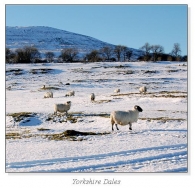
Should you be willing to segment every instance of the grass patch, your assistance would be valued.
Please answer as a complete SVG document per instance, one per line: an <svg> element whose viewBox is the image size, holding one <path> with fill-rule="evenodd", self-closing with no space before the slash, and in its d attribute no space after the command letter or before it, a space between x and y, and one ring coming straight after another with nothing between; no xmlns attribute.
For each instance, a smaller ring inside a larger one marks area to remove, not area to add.
<svg viewBox="0 0 195 188"><path fill-rule="evenodd" d="M69 113L66 117L66 115L62 113L58 113L57 115L51 114L46 119L45 121L51 121L56 122L55 118L57 117L62 119L58 120L59 124L60 123L66 122L65 123L68 121L71 123L75 123L77 122L79 117L78 118L76 114L75 116L72 115L76 113ZM81 116L81 114L78 115Z"/></svg>
<svg viewBox="0 0 195 188"><path fill-rule="evenodd" d="M151 70L147 70L145 71L141 71L145 74L154 74L159 72L155 70L149 71Z"/></svg>
<svg viewBox="0 0 195 188"><path fill-rule="evenodd" d="M49 87L39 88L42 90L59 90L61 88L51 86L47 86Z"/></svg>
<svg viewBox="0 0 195 188"><path fill-rule="evenodd" d="M11 133L6 133L6 139L21 139L21 134L20 134L16 132L9 132Z"/></svg>
<svg viewBox="0 0 195 188"><path fill-rule="evenodd" d="M100 116L98 117L110 118L110 114L106 113L96 114L85 114L81 113L83 114L79 114L84 117L88 116L92 117L96 116L94 117Z"/></svg>
<svg viewBox="0 0 195 188"><path fill-rule="evenodd" d="M144 120L153 121L151 120L156 121L161 121L165 122L170 121L177 121L182 122L180 121L184 121L187 119L179 118L174 118L162 117L159 117L155 118L139 118L140 120Z"/></svg>
<svg viewBox="0 0 195 188"><path fill-rule="evenodd" d="M109 95L113 97L120 96L126 96L134 94L140 94L138 93L117 93L119 94L115 94Z"/></svg>
<svg viewBox="0 0 195 188"><path fill-rule="evenodd" d="M5 71L7 72L5 73L11 73L15 75L19 75L23 74L23 70L21 69L10 69Z"/></svg>
<svg viewBox="0 0 195 188"><path fill-rule="evenodd" d="M158 92L148 92L145 94L147 97L158 98L162 97L163 99L163 97L166 98L187 98L187 92L177 91L162 91ZM127 96L136 95L140 95L140 92L132 92L130 93L121 93L109 95L113 97L122 96ZM177 94L179 95L176 95Z"/></svg>
<svg viewBox="0 0 195 188"><path fill-rule="evenodd" d="M95 101L94 102L94 103L98 103L98 104L111 102L113 100L97 100Z"/></svg>
<svg viewBox="0 0 195 188"><path fill-rule="evenodd" d="M45 74L49 73L54 69L48 69L45 68L41 69L31 69L29 72L32 74Z"/></svg>
<svg viewBox="0 0 195 188"><path fill-rule="evenodd" d="M74 117L71 115L67 117L67 121L70 121L72 123L76 123L78 118L76 117Z"/></svg>
<svg viewBox="0 0 195 188"><path fill-rule="evenodd" d="M182 70L180 69L181 70L176 69L178 70L167 70L168 73L177 72Z"/></svg>
<svg viewBox="0 0 195 188"><path fill-rule="evenodd" d="M35 116L36 114L37 113L27 112L20 112L16 113L11 113L6 115L11 116L12 116L16 122L18 122L24 119L24 118L31 117Z"/></svg>
<svg viewBox="0 0 195 188"><path fill-rule="evenodd" d="M103 135L110 134L110 132L97 133L93 132L83 132L72 130L67 130L61 133L49 135L46 135L46 139L47 138L50 140L54 140L58 141L63 140L78 141L80 141L84 140L84 138L82 139L78 139L78 136L88 136L99 135Z"/></svg>
<svg viewBox="0 0 195 188"><path fill-rule="evenodd" d="M150 97L157 98L187 98L187 95L176 95L168 94L166 95L153 95Z"/></svg>
<svg viewBox="0 0 195 188"><path fill-rule="evenodd" d="M37 128L38 131L50 131L52 129L41 128Z"/></svg>

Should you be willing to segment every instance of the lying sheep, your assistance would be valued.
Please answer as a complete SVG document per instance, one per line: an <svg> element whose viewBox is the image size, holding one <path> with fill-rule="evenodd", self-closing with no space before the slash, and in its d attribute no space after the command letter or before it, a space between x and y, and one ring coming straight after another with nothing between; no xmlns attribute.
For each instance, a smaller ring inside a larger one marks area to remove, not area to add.
<svg viewBox="0 0 195 188"><path fill-rule="evenodd" d="M54 115L57 115L57 112L64 113L65 112L67 116L68 114L68 110L70 109L71 105L71 101L67 101L67 102L63 104L64 103L59 104L55 104L54 107Z"/></svg>
<svg viewBox="0 0 195 188"><path fill-rule="evenodd" d="M90 97L91 101L94 101L95 99L95 94L93 93L91 93Z"/></svg>
<svg viewBox="0 0 195 188"><path fill-rule="evenodd" d="M120 89L115 89L114 91L115 93L119 93L120 91Z"/></svg>
<svg viewBox="0 0 195 188"><path fill-rule="evenodd" d="M140 93L144 93L144 95L147 91L147 90L146 86L143 86L139 88Z"/></svg>
<svg viewBox="0 0 195 188"><path fill-rule="evenodd" d="M44 94L44 98L53 98L53 92L47 92Z"/></svg>
<svg viewBox="0 0 195 188"><path fill-rule="evenodd" d="M75 94L75 92L74 91L70 91L64 96L68 97L66 96L74 96Z"/></svg>
<svg viewBox="0 0 195 188"><path fill-rule="evenodd" d="M128 111L113 111L110 116L112 127L112 131L114 131L113 127L114 123L116 125L116 129L119 130L117 124L124 126L125 125L129 124L129 130L132 130L132 124L133 122L137 122L139 114L139 112L142 112L143 111L142 108L136 105L135 105L133 109Z"/></svg>

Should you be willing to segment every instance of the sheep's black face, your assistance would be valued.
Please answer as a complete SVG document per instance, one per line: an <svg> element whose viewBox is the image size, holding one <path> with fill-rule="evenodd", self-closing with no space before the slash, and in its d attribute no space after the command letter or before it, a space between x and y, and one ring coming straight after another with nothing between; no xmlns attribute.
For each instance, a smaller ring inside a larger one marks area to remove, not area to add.
<svg viewBox="0 0 195 188"><path fill-rule="evenodd" d="M141 107L136 105L134 108L138 110L140 112L144 111L143 110Z"/></svg>

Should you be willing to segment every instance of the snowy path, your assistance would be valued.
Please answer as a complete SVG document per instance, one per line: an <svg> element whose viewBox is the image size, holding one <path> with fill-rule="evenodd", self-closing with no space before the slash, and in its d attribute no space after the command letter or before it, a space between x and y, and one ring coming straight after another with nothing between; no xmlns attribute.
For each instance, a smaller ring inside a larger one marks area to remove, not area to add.
<svg viewBox="0 0 195 188"><path fill-rule="evenodd" d="M45 160L38 160L22 162L8 163L7 166L7 170L9 173L9 169L19 169L24 172L26 171L31 172L121 172L121 171L125 172L125 169L131 170L133 172L137 172L141 171L149 166L155 166L161 163L166 163L167 165L171 165L170 171L178 171L180 172L188 170L185 166L187 159L187 144L179 144L177 145L156 147L144 148L133 150L109 153L105 154L93 155L78 157L72 157L60 158ZM178 165L181 166L179 169Z"/></svg>

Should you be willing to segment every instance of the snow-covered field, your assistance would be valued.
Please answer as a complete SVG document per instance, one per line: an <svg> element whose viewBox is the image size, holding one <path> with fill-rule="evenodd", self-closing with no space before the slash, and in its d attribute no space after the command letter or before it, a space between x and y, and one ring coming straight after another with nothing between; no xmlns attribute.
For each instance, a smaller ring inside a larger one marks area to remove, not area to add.
<svg viewBox="0 0 195 188"><path fill-rule="evenodd" d="M131 62L127 63L115 62L101 62L103 63L41 64L22 64L6 65L6 172L122 172L188 172L188 133L187 110L187 62L160 62L156 63L148 62ZM119 126L119 131L116 130L112 131L109 115L114 110L131 110L135 105L139 105L143 110L140 114L137 122L133 124L131 132L128 126ZM53 116L53 107L55 103L62 103L67 101L71 101L72 105L68 116ZM67 130L72 130L84 132L101 133L96 135L66 137L61 134ZM44 93L49 90L53 91L55 97L51 98L43 98ZM145 95L139 93L139 87L145 85L149 89ZM66 92L75 90L75 96L65 97ZM97 96L95 102L91 102L89 97L92 92ZM115 88L120 88L121 93L114 93ZM40 89L44 84L47 89Z"/></svg>

